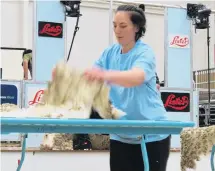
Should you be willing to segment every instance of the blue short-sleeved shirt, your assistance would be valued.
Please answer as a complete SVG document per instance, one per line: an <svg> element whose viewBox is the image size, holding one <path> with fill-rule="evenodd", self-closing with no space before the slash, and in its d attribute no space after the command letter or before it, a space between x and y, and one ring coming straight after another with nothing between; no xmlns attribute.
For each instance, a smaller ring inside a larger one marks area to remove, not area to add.
<svg viewBox="0 0 215 171"><path fill-rule="evenodd" d="M152 49L148 45L144 43L140 40L138 40L135 45L128 53L122 54L121 51L121 47L119 44L115 44L109 47L105 50L100 58L96 61L95 65L106 70L113 70L124 71L129 70L133 68L139 68L143 69L146 75L145 81L139 86L128 88L116 85L111 85L110 90L110 99L115 107L122 110L126 113L126 117L120 119L137 120L166 120L166 111L164 107L159 93L156 87L156 77L155 73L156 71L155 56ZM110 135L110 139L118 140L122 142L135 144L139 144L140 142L136 135L123 135L125 134L115 135ZM158 141L168 137L168 135L145 135L146 142Z"/></svg>

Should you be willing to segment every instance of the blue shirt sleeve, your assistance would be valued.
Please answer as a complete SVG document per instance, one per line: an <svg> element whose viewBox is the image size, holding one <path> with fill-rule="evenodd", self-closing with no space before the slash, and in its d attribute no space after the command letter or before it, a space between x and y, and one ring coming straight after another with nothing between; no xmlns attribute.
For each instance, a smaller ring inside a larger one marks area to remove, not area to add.
<svg viewBox="0 0 215 171"><path fill-rule="evenodd" d="M95 61L94 66L94 67L103 68L104 68L104 57L102 56L97 60Z"/></svg>
<svg viewBox="0 0 215 171"><path fill-rule="evenodd" d="M138 55L137 56L137 57L132 66L132 68L139 68L143 70L145 74L145 81L143 82L148 82L150 80L154 77L155 77L155 67L156 69L155 61L155 57L153 51L150 49L148 49L143 52L142 52Z"/></svg>
<svg viewBox="0 0 215 171"><path fill-rule="evenodd" d="M107 65L106 67L107 63L106 65L107 61L110 48L106 48L108 49L105 49L99 59L95 61L94 66L97 67L101 68L102 69L107 69Z"/></svg>

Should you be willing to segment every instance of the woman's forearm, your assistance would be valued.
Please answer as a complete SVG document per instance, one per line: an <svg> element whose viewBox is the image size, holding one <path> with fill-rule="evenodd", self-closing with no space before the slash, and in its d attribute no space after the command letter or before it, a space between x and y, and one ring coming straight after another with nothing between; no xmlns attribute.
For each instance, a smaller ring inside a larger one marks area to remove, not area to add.
<svg viewBox="0 0 215 171"><path fill-rule="evenodd" d="M144 72L140 69L131 69L133 70L123 71L110 71L106 72L105 76L105 80L106 80L111 83L121 85L119 86L128 87L132 87L140 85L144 80L145 76Z"/></svg>
<svg viewBox="0 0 215 171"><path fill-rule="evenodd" d="M25 60L23 63L24 73L25 80L26 79L28 79L28 64Z"/></svg>

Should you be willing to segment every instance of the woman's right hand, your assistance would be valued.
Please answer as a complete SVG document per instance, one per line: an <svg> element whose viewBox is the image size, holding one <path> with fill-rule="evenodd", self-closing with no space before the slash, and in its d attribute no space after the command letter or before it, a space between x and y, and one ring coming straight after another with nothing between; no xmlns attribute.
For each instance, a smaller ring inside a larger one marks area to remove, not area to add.
<svg viewBox="0 0 215 171"><path fill-rule="evenodd" d="M98 68L94 68L86 70L84 74L86 78L90 81L94 81L95 80L100 81L104 81L105 76L105 72L102 70Z"/></svg>

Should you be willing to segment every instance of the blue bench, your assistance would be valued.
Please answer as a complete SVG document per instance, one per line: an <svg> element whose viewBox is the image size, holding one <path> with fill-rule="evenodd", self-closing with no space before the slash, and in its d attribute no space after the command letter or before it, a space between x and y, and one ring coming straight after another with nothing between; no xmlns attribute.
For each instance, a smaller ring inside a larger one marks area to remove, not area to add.
<svg viewBox="0 0 215 171"><path fill-rule="evenodd" d="M135 135L154 134L180 134L183 128L188 127L193 127L195 123L191 122L171 121L146 121L132 120L128 121L124 120L110 120L90 119L86 120L76 119L63 119L29 118L11 118L1 117L1 134L18 133L24 134L24 138L22 146L22 154L20 163L16 171L20 171L25 158L26 140L27 134L32 133L84 133L107 134L115 134L113 133L122 134L131 134ZM149 165L147 152L144 137L143 135L141 144L143 157L144 167L144 171L149 171Z"/></svg>

